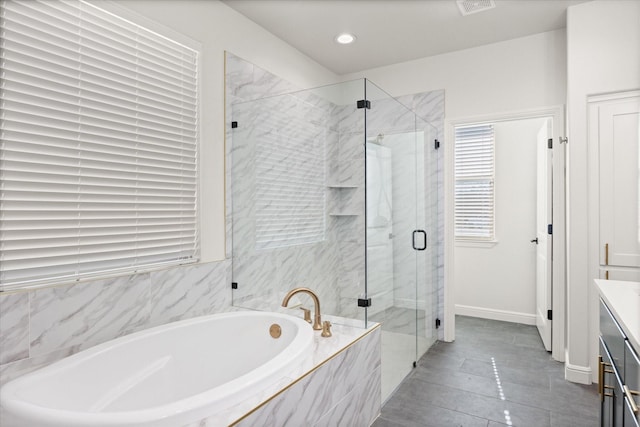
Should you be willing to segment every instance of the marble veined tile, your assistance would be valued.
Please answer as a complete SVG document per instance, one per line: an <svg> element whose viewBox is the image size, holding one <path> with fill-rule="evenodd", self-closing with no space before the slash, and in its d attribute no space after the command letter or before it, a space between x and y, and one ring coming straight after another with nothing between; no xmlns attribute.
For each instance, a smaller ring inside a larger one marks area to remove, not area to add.
<svg viewBox="0 0 640 427"><path fill-rule="evenodd" d="M350 426L358 426L367 427L371 425L375 419L380 414L381 406L381 368L377 367L373 372L363 379L358 387L342 399L342 401L321 418L314 426L321 427Z"/></svg>
<svg viewBox="0 0 640 427"><path fill-rule="evenodd" d="M50 352L45 354L23 359L10 363L0 365L0 384L4 384L23 375L41 368L82 350L80 345L73 347L68 347Z"/></svg>
<svg viewBox="0 0 640 427"><path fill-rule="evenodd" d="M227 99L233 97L238 101L243 100L238 98L237 93L239 93L242 88L253 83L253 73L254 65L228 52L225 52L225 76L227 95Z"/></svg>
<svg viewBox="0 0 640 427"><path fill-rule="evenodd" d="M31 322L31 357L57 350L74 346L88 347L126 334L146 324L149 318L147 303L149 296L149 273L125 276L61 287L35 290L32 294L30 310Z"/></svg>
<svg viewBox="0 0 640 427"><path fill-rule="evenodd" d="M238 424L240 426L270 425L291 426L313 425L315 421L319 420L361 384L361 379L379 367L380 359L379 328L359 341L356 345L348 348L295 384L285 393L279 395ZM322 344L321 338L318 344Z"/></svg>
<svg viewBox="0 0 640 427"><path fill-rule="evenodd" d="M150 279L150 315L149 326L154 326L173 321L224 311L226 307L231 306L231 294L229 273L231 260L219 261L152 272Z"/></svg>
<svg viewBox="0 0 640 427"><path fill-rule="evenodd" d="M0 294L0 364L4 364L29 357L29 296L27 292L22 293L5 295Z"/></svg>

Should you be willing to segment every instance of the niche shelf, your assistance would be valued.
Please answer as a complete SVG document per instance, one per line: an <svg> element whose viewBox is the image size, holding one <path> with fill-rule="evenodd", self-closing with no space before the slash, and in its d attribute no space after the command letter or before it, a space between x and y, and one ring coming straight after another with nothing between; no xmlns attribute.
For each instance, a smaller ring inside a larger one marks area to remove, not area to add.
<svg viewBox="0 0 640 427"><path fill-rule="evenodd" d="M333 189L355 189L359 187L358 185L352 184L341 184L337 183L335 184L328 184L328 188Z"/></svg>

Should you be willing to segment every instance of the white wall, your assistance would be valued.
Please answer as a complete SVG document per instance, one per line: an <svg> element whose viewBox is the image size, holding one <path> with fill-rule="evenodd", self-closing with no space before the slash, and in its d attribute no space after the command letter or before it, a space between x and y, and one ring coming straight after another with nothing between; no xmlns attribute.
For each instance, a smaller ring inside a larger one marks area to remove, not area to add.
<svg viewBox="0 0 640 427"><path fill-rule="evenodd" d="M445 88L445 116L449 119L536 108L564 104L566 91L566 41L564 29L545 33L392 65L343 76L344 81L364 76L395 96Z"/></svg>
<svg viewBox="0 0 640 427"><path fill-rule="evenodd" d="M597 275L597 259L590 258L594 244L597 245L597 229L589 229L588 216L597 213L597 207L589 205L587 182L590 171L588 170L587 111L586 100L589 95L640 88L640 1L597 0L568 8L567 22L568 70L567 106L568 114L568 258L568 311L567 326L568 338L566 359L567 363L566 378L585 383L595 380L595 371L597 351L597 294L592 281Z"/></svg>
<svg viewBox="0 0 640 427"><path fill-rule="evenodd" d="M307 88L335 82L335 75L281 40L217 0L174 0L168 1L120 0L119 4L201 43L203 48L202 62L203 70L201 161L201 232L202 262L225 259L225 195L224 161L225 157L224 140L224 50L229 51L265 69L302 88Z"/></svg>
<svg viewBox="0 0 640 427"><path fill-rule="evenodd" d="M495 187L496 243L489 246L479 247L457 243L455 250L455 293L456 313L535 325L536 299L536 271L535 267L536 245L530 242L536 235L536 152L537 134L546 119L530 119L495 123Z"/></svg>

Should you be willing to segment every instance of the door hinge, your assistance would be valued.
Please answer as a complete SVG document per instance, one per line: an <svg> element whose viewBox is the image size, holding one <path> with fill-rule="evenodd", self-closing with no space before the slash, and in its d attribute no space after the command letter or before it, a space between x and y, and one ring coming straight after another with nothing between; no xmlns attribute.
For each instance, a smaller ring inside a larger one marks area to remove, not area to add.
<svg viewBox="0 0 640 427"><path fill-rule="evenodd" d="M371 102L368 100L358 100L357 103L357 108L360 109L364 108L369 109L371 108Z"/></svg>
<svg viewBox="0 0 640 427"><path fill-rule="evenodd" d="M547 231L549 235L552 235L553 233L553 228L552 224L548 224Z"/></svg>
<svg viewBox="0 0 640 427"><path fill-rule="evenodd" d="M548 320L552 320L552 310L547 310L547 318Z"/></svg>
<svg viewBox="0 0 640 427"><path fill-rule="evenodd" d="M234 289L238 289L238 283L236 282L232 282L231 284L231 288Z"/></svg>
<svg viewBox="0 0 640 427"><path fill-rule="evenodd" d="M357 299L358 307L370 307L372 302L371 303L371 298L365 298L367 299L361 298Z"/></svg>
<svg viewBox="0 0 640 427"><path fill-rule="evenodd" d="M553 140L554 139L550 138L548 140L548 149L552 149L553 147Z"/></svg>
<svg viewBox="0 0 640 427"><path fill-rule="evenodd" d="M371 307L371 298L358 298L358 307Z"/></svg>
<svg viewBox="0 0 640 427"><path fill-rule="evenodd" d="M440 148L440 141L437 139L435 139L434 142L434 146L436 150Z"/></svg>
<svg viewBox="0 0 640 427"><path fill-rule="evenodd" d="M435 321L435 328L437 329L439 328L441 324L441 320L438 318L436 318Z"/></svg>
<svg viewBox="0 0 640 427"><path fill-rule="evenodd" d="M232 121L231 124L231 128L234 129L238 127L238 122L236 121Z"/></svg>
<svg viewBox="0 0 640 427"><path fill-rule="evenodd" d="M559 137L559 140L560 144L565 143L563 144L568 144L568 138L566 137Z"/></svg>

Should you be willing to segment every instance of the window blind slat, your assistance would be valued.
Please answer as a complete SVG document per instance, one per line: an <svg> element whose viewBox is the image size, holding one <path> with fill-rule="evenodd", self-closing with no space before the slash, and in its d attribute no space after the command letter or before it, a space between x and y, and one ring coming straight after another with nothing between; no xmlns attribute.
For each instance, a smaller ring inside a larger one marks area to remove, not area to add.
<svg viewBox="0 0 640 427"><path fill-rule="evenodd" d="M455 214L455 235L456 239L479 240L493 240L495 227L494 220L494 135L493 124L482 124L481 125L459 126L455 128L455 188L454 192Z"/></svg>
<svg viewBox="0 0 640 427"><path fill-rule="evenodd" d="M0 289L47 284L162 265L172 265L198 260L197 170L198 116L198 51L82 1L66 2L0 0L2 38L0 42L3 71L0 154L0 178L2 182L0 224Z"/></svg>

